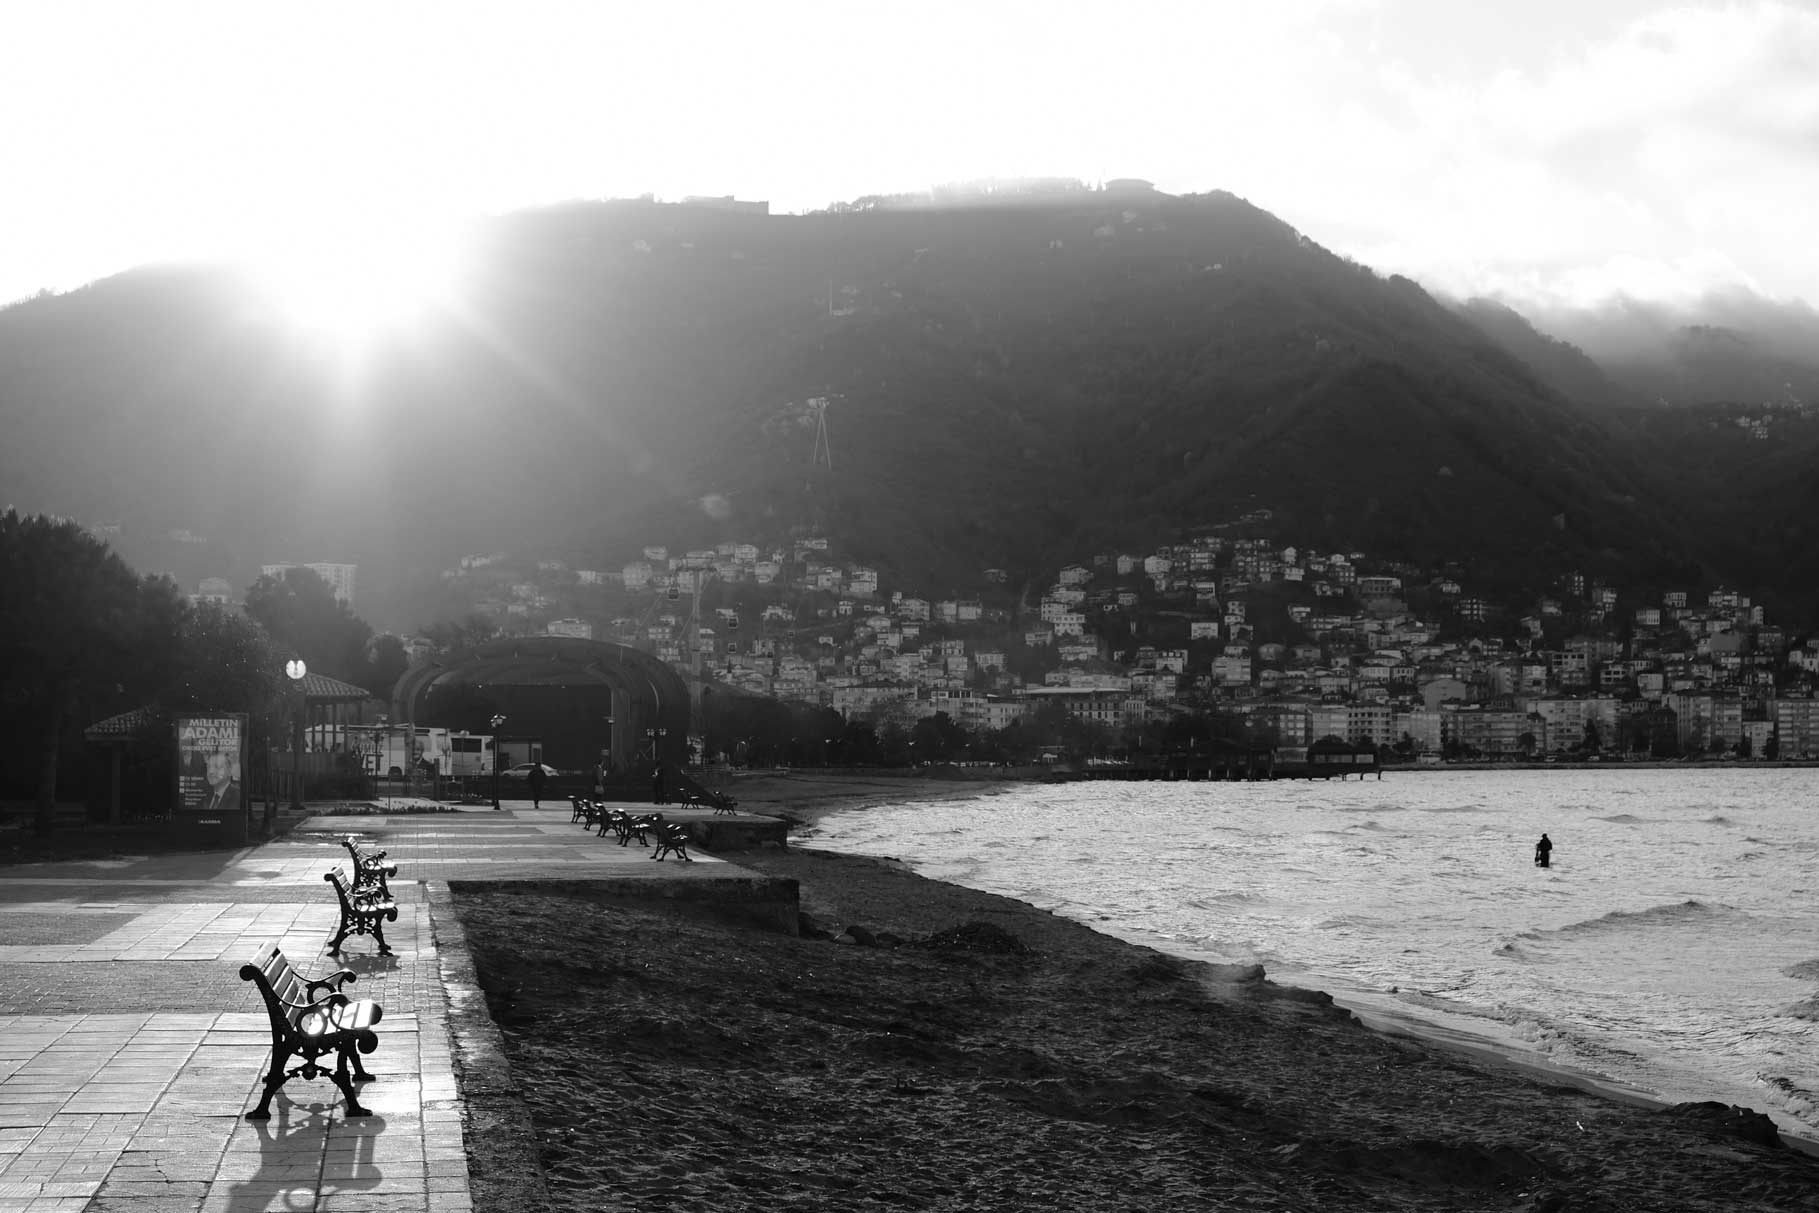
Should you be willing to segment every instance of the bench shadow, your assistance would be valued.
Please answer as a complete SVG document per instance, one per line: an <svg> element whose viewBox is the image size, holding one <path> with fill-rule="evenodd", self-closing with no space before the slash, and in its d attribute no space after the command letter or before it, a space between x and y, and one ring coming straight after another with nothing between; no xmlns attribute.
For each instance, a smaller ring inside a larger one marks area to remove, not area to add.
<svg viewBox="0 0 1819 1213"><path fill-rule="evenodd" d="M374 975L393 972L399 969L400 965L397 955L388 954L362 953L349 953L344 951L340 956L327 958L331 963L354 973L357 979Z"/></svg>
<svg viewBox="0 0 1819 1213"><path fill-rule="evenodd" d="M349 1118L335 1114L340 1101L299 1103L280 1093L273 1101L273 1118L268 1121L246 1121L259 1136L260 1164L254 1175L228 1185L229 1207L234 1210L287 1210L315 1207L316 1198L377 1190L385 1177L374 1161L375 1142L386 1126L383 1116ZM291 1198L298 1193L309 1193L312 1199L300 1206Z"/></svg>

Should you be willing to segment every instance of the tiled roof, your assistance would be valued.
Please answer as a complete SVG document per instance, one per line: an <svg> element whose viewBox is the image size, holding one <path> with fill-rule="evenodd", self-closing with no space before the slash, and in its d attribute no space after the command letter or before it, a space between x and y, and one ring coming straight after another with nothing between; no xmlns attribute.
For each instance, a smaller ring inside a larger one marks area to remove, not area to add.
<svg viewBox="0 0 1819 1213"><path fill-rule="evenodd" d="M358 702L374 696L367 690L322 674L307 673L302 680L304 693L307 699L320 702L329 701Z"/></svg>
<svg viewBox="0 0 1819 1213"><path fill-rule="evenodd" d="M155 713L149 707L139 707L92 724L83 733L88 740L128 739L138 736L156 719Z"/></svg>
<svg viewBox="0 0 1819 1213"><path fill-rule="evenodd" d="M152 708L142 706L92 724L83 731L86 739L97 741L134 738L141 735L163 717ZM302 685L305 697L312 702L360 702L373 697L364 689L325 675L310 673L303 678Z"/></svg>

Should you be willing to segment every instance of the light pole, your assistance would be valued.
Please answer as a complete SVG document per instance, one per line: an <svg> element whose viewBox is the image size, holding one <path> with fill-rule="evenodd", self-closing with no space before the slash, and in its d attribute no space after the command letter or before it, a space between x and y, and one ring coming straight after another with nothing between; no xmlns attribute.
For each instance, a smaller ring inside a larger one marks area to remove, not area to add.
<svg viewBox="0 0 1819 1213"><path fill-rule="evenodd" d="M306 663L300 658L293 658L286 663L285 672L290 679L295 700L293 704L292 772L293 776L292 797L292 808L300 811L303 807L301 765L301 756L304 734L304 716L307 706L307 700L303 690L303 680L308 672Z"/></svg>
<svg viewBox="0 0 1819 1213"><path fill-rule="evenodd" d="M653 803L662 804L668 801L667 791L664 784L663 761L663 740L667 735L667 728L653 727L645 729L645 735L649 740L653 766L652 778L653 782Z"/></svg>
<svg viewBox="0 0 1819 1213"><path fill-rule="evenodd" d="M497 714L492 717L494 763L493 768L493 788L492 807L495 811L500 809L499 794L499 783L502 755L499 731L507 717L502 714Z"/></svg>
<svg viewBox="0 0 1819 1213"><path fill-rule="evenodd" d="M389 716L382 714L375 717L378 727L374 734L374 772L376 784L388 774L386 760L389 755L390 727ZM391 787L389 779L385 779L385 793L388 809L391 801ZM380 739L380 730L383 730L384 737L383 748Z"/></svg>

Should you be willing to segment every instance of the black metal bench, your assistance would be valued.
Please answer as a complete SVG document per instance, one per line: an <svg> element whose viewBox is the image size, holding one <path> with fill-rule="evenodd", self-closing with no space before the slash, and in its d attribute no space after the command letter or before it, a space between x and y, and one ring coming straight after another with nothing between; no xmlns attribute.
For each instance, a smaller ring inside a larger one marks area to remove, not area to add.
<svg viewBox="0 0 1819 1213"><path fill-rule="evenodd" d="M625 835L625 823L628 816L624 810L607 806L604 802L596 802L597 811L595 821L597 836L605 837L610 830L623 841Z"/></svg>
<svg viewBox="0 0 1819 1213"><path fill-rule="evenodd" d="M351 971L341 969L323 978L311 979L296 971L275 944L268 944L238 971L242 980L254 981L266 1005L272 1034L272 1058L258 1106L246 1115L248 1120L268 1120L273 1096L291 1077L329 1077L344 1095L347 1117L365 1117L372 1113L359 1103L353 1082L373 1080L359 1061L359 1054L374 1052L379 1041L372 1029L382 1019L383 1009L377 1002L353 1000L340 991L342 986L357 979ZM337 1057L332 1071L320 1063L331 1052ZM290 1060L300 1058L300 1063L287 1069Z"/></svg>
<svg viewBox="0 0 1819 1213"><path fill-rule="evenodd" d="M635 814L619 809L608 809L603 817L601 836L609 828L615 832L620 846L628 845L634 838L642 845L650 845L648 834L662 824L664 819L662 813L649 813Z"/></svg>
<svg viewBox="0 0 1819 1213"><path fill-rule="evenodd" d="M383 898L390 899L388 878L397 874L397 864L386 863L386 852L382 850L369 852L360 850L352 834L343 836L343 843L350 855L352 871L352 886L356 893L368 891L376 892Z"/></svg>
<svg viewBox="0 0 1819 1213"><path fill-rule="evenodd" d="M693 808L710 807L716 815L737 813L737 798L729 794L703 789L689 789L683 793L682 802L684 806Z"/></svg>
<svg viewBox="0 0 1819 1213"><path fill-rule="evenodd" d="M570 795L573 808L572 821L581 824L586 828L591 829L601 824L605 809L603 802L580 795Z"/></svg>
<svg viewBox="0 0 1819 1213"><path fill-rule="evenodd" d="M349 934L370 935L375 939L380 955L393 954L383 937L383 921L396 921L398 914L397 906L388 895L380 895L377 891L363 892L350 888L345 871L338 867L325 874L324 879L334 887L340 904L340 920L337 931L326 950L330 956L338 956L342 942Z"/></svg>
<svg viewBox="0 0 1819 1213"><path fill-rule="evenodd" d="M669 854L674 854L686 862L692 862L692 858L687 851L689 837L685 826L682 822L664 821L656 826L657 844L651 858L661 861Z"/></svg>

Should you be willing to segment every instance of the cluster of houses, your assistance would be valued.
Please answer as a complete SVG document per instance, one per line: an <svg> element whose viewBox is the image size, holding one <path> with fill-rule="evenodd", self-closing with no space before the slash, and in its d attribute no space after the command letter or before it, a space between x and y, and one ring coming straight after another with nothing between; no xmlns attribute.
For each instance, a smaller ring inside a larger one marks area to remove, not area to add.
<svg viewBox="0 0 1819 1213"><path fill-rule="evenodd" d="M882 587L877 569L834 557L825 538L803 538L782 549L737 542L677 553L654 545L615 573L543 561L527 576L504 575L504 557L470 556L444 576L455 582L489 569L492 596L479 604L507 626L618 641L645 649L695 675L777 698L817 702L847 715L909 718L942 712L971 730L999 730L1048 702L1115 732L1206 708L1243 716L1257 735L1291 747L1334 735L1354 744L1389 745L1416 759L1617 755L1819 757L1819 640L1796 641L1745 596L1727 589L1641 593L1568 574L1551 594L1513 608L1438 571L1220 532L1263 529L1270 515L1261 511L1207 534L1141 554L1107 553L1057 570L1046 585L1012 586L1004 570L983 570L978 595L934 598Z"/></svg>

